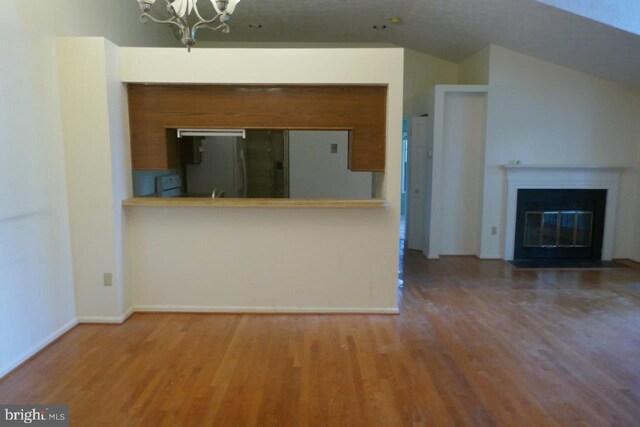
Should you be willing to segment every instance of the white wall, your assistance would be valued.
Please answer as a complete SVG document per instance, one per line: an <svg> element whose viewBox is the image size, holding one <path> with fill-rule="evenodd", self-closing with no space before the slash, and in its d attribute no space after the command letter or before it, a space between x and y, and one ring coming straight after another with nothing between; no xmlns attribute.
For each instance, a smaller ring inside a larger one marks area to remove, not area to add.
<svg viewBox="0 0 640 427"><path fill-rule="evenodd" d="M415 97L431 89L437 84L455 84L458 80L458 68L457 64L428 55L408 49L405 50L404 71L404 103L403 108L405 117L418 116L423 113L416 110L414 104Z"/></svg>
<svg viewBox="0 0 640 427"><path fill-rule="evenodd" d="M387 222L391 213L383 209L359 209L343 211L327 209L277 209L127 208L135 309L157 311L249 311L392 312L396 309L397 271L397 258L389 246L397 243Z"/></svg>
<svg viewBox="0 0 640 427"><path fill-rule="evenodd" d="M183 49L152 49L124 48L120 50L121 81L158 83L369 84L387 84L389 89L387 112L387 170L382 183L382 196L388 201L389 207L376 209L205 209L154 207L126 207L129 283L132 287L134 306L139 309L158 310L247 311L257 310L396 312L397 308L397 273L399 229L403 50L399 49L225 49L195 50L189 54ZM112 240L104 237L97 245L108 247ZM98 170L97 180L105 180L106 170ZM98 109L95 103L87 102L87 109ZM88 58L80 50L78 56ZM74 126L70 120L65 125Z"/></svg>
<svg viewBox="0 0 640 427"><path fill-rule="evenodd" d="M123 247L123 230L125 226L120 207L121 201L129 197L131 193L131 167L128 137L128 115L125 86L120 82L117 46L102 38L59 38L58 45L59 72L67 180L67 184L77 316L82 321L121 321L125 312L125 277ZM103 273L113 274L113 285L109 287L103 285Z"/></svg>
<svg viewBox="0 0 640 427"><path fill-rule="evenodd" d="M476 85L487 85L489 82L489 66L490 46L489 46L479 51L462 62L458 65L459 71L459 83L469 85L471 84Z"/></svg>
<svg viewBox="0 0 640 427"><path fill-rule="evenodd" d="M127 0L100 2L69 0L63 3L8 0L2 2L3 10L0 21L4 29L3 43L0 48L0 157L0 287L0 377L76 323L71 251L66 195L66 185L56 61L55 36L61 34L108 35L122 44L152 45L157 40L170 41L171 35L162 28L137 25L137 5Z"/></svg>
<svg viewBox="0 0 640 427"><path fill-rule="evenodd" d="M439 250L441 255L479 255L483 168L483 164L481 160L484 156L486 113L486 94L478 93L446 92L444 102L444 116L443 149L441 157L438 161L442 163L442 176L441 181L443 188L440 204L437 208L441 210L440 232L442 237Z"/></svg>
<svg viewBox="0 0 640 427"><path fill-rule="evenodd" d="M372 197L372 172L353 172L348 169L349 131L290 131L289 136L289 181L291 198L343 198L368 199ZM337 153L331 153L331 147L334 143L337 147Z"/></svg>
<svg viewBox="0 0 640 427"><path fill-rule="evenodd" d="M63 155L57 108L57 87L54 75L49 71L56 60L47 42L45 30L36 28L32 31L20 25L25 19L22 1L4 2L1 21L5 37L0 47L0 171L0 289L0 377L6 373L52 338L73 324L75 316L65 189Z"/></svg>
<svg viewBox="0 0 640 427"><path fill-rule="evenodd" d="M490 46L490 92L488 104L487 144L485 166L481 257L498 258L502 256L504 235L491 236L490 227L503 225L505 216L505 177L499 166L515 159L527 164L623 165L632 167L622 175L615 241L614 257L621 258L638 256L634 249L634 231L637 223L638 147L640 140L640 97L637 91L531 57L496 46Z"/></svg>

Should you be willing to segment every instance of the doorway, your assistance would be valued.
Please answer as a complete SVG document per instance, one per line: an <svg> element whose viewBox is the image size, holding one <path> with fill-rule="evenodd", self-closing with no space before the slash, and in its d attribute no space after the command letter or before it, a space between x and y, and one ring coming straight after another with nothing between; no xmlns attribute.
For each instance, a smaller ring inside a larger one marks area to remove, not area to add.
<svg viewBox="0 0 640 427"><path fill-rule="evenodd" d="M401 206L400 229L400 247L402 251L405 247L406 237L406 231L408 187L408 156L409 134L409 118L403 118L402 139L402 152L401 175Z"/></svg>

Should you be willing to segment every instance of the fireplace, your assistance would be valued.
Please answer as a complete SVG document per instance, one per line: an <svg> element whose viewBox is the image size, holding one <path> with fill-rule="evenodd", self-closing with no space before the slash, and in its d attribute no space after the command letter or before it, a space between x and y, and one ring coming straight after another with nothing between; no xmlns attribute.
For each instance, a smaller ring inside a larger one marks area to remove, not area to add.
<svg viewBox="0 0 640 427"><path fill-rule="evenodd" d="M514 253L514 260L554 259L601 260L606 208L607 190L599 189L519 189L517 196L516 227Z"/></svg>
<svg viewBox="0 0 640 427"><path fill-rule="evenodd" d="M527 246L525 254L519 253L519 257L533 257L539 259L544 256L579 257L583 259L596 259L599 252L601 261L611 261L613 254L620 177L624 167L612 166L536 165L515 164L501 166L506 174L506 210L504 244L504 259L513 261L516 257L515 251L517 246L525 246L525 218L518 220L520 192L524 190L544 191L551 190L559 192L546 198L542 202L524 209L524 217L529 211L529 221ZM560 204L564 199L563 192L572 190L596 190L585 201L571 205ZM596 193L601 200L604 194L604 208L595 206L595 202L591 198ZM519 223L521 228L518 238L515 238ZM543 229L541 236L539 227Z"/></svg>

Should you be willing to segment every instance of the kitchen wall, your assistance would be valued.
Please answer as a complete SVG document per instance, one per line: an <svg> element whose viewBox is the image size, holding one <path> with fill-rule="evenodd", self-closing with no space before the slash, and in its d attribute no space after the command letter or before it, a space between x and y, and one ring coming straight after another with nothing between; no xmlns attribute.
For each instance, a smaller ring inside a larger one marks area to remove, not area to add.
<svg viewBox="0 0 640 427"><path fill-rule="evenodd" d="M155 182L157 177L176 174L180 174L180 170L176 169L171 169L169 170L134 170L132 174L132 191L134 196L153 196L156 192Z"/></svg>
<svg viewBox="0 0 640 427"><path fill-rule="evenodd" d="M373 197L372 172L353 172L348 169L349 131L291 131L289 134L290 198L344 198L367 199ZM335 152L332 152L332 145L335 145Z"/></svg>
<svg viewBox="0 0 640 427"><path fill-rule="evenodd" d="M151 45L160 40L170 41L171 36L163 29L135 24L137 4L128 0L103 2L65 1L63 6L55 2L29 2L21 0L7 0L2 3L3 42L0 46L0 124L3 134L0 146L0 283L0 377L72 326L76 320L64 156L56 61L55 37L59 35L107 35L122 44Z"/></svg>

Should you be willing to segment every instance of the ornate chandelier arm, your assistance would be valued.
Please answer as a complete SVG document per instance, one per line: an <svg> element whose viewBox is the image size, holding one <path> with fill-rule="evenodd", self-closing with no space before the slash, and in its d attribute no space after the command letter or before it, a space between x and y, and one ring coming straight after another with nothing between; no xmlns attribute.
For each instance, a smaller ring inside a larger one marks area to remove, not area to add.
<svg viewBox="0 0 640 427"><path fill-rule="evenodd" d="M140 17L140 21L146 24L150 20L155 23L162 24L170 24L175 26L182 30L182 25L184 25L184 22L180 22L179 18L173 9L170 2L167 0L165 0L167 4L167 11L170 13L171 17L167 19L163 19L155 18L150 12L151 6L153 3L145 5L146 7L143 8L143 12Z"/></svg>
<svg viewBox="0 0 640 427"><path fill-rule="evenodd" d="M196 14L200 21L195 24L194 25L191 31L191 37L196 40L196 35L200 28L207 28L215 31L222 28L224 31L228 32L228 26L223 19L224 19L224 14L218 13L212 18L207 20L200 15L197 5L197 0L194 5L194 10ZM222 24L214 28L209 25L219 19L221 20Z"/></svg>
<svg viewBox="0 0 640 427"><path fill-rule="evenodd" d="M145 12L141 14L140 19L142 23L147 23L149 19L150 20L155 23L164 24L171 24L175 25L179 27L181 25L176 22L176 18L174 17L164 20L153 17L150 13L146 12Z"/></svg>
<svg viewBox="0 0 640 427"><path fill-rule="evenodd" d="M229 28L227 24L221 20L222 24L216 27L213 27L209 25L216 21L221 15L219 15L214 18L210 20L204 20L197 23L193 26L191 33L193 38L195 39L197 33L200 28L206 28L214 30L223 29Z"/></svg>
<svg viewBox="0 0 640 427"><path fill-rule="evenodd" d="M209 29L215 31L222 29L223 33L228 33L229 31L229 25L225 23L221 24L216 27L211 26L203 22L197 26L193 28L192 33L192 37L195 38L198 30L201 28L204 28Z"/></svg>

